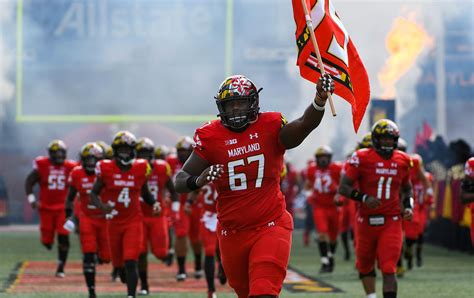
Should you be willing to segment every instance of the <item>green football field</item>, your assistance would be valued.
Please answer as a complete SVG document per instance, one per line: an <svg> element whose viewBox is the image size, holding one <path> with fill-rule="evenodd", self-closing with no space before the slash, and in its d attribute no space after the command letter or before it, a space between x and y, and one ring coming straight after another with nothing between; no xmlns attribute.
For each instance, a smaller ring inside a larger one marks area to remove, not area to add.
<svg viewBox="0 0 474 298"><path fill-rule="evenodd" d="M403 278L399 280L399 297L474 297L474 256L426 245L425 252L425 262L423 268L415 268L411 271L407 272ZM85 286L79 271L76 272L75 284L80 290L73 291L66 288L62 292L56 288L54 293L43 292L23 293L20 286L14 287L15 281L19 283L26 282L17 276L22 273L22 269L15 273L15 268L20 262L27 261L30 265L35 263L42 264L46 261L53 266L56 255L55 251L51 252L47 251L40 245L37 231L0 231L0 293L1 297L86 297ZM317 246L313 241L308 248L303 247L301 233L297 231L294 235L292 254L289 266L310 277L314 277L319 280L343 291L345 293L291 293L284 289L279 297L365 297L352 262L342 261L342 249L339 250L336 260L336 270L332 275L318 275L319 265ZM204 291L199 289L200 293L174 293L170 292L152 293L151 297L206 297ZM77 237L73 235L72 248L70 255L71 264L75 263L79 270L80 255ZM99 297L124 297L126 288L118 283L117 287L118 291L105 291L110 294L98 291ZM52 275L54 271L54 266L52 272L48 271L44 273L46 279L41 283L47 283L54 288L57 281ZM378 272L377 295L382 298L380 274ZM178 288L181 286L172 279L174 273L170 273L170 279L169 284ZM235 295L227 293L219 293L218 297L235 297ZM62 282L73 279L66 266L67 277ZM5 292L8 286L11 291Z"/></svg>

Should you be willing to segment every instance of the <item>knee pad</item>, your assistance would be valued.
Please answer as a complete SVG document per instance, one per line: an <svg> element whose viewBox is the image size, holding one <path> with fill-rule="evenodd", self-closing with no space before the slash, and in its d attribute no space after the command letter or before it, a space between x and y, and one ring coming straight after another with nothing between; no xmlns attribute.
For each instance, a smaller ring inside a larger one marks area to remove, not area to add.
<svg viewBox="0 0 474 298"><path fill-rule="evenodd" d="M58 248L61 250L68 250L70 245L69 238L67 235L59 235L57 236L58 244Z"/></svg>
<svg viewBox="0 0 474 298"><path fill-rule="evenodd" d="M374 277L375 279L376 275L376 271L374 270L373 270L369 272L364 274L359 272L359 278L362 279L366 277Z"/></svg>

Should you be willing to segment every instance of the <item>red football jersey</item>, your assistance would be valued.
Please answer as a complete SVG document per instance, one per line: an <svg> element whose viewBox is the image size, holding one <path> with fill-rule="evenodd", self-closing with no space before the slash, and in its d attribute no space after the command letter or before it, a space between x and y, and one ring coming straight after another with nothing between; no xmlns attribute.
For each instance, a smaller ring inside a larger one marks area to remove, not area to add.
<svg viewBox="0 0 474 298"><path fill-rule="evenodd" d="M88 175L82 166L76 166L72 171L67 182L78 191L81 211L80 216L85 215L89 217L97 218L104 217L103 212L90 202L90 192L96 179L96 174Z"/></svg>
<svg viewBox="0 0 474 298"><path fill-rule="evenodd" d="M104 182L104 187L100 195L103 202L108 203L114 207L113 211L109 214L109 218L114 222L125 222L132 221L142 216L140 201L141 189L147 178L152 171L147 161L143 159L138 159L133 162L131 169L127 171L122 171L117 165L115 160L101 160L96 167L96 175Z"/></svg>
<svg viewBox="0 0 474 298"><path fill-rule="evenodd" d="M474 157L472 157L467 160L465 164L465 176L469 177L473 179L474 179Z"/></svg>
<svg viewBox="0 0 474 298"><path fill-rule="evenodd" d="M162 160L154 160L152 163L152 170L150 175L148 179L148 186L150 191L155 199L161 204L162 208L164 207L163 202L163 191L167 182L171 179L171 169L169 165L166 161ZM149 217L153 216L153 206L151 206L142 200L141 201L141 205L143 214L145 217Z"/></svg>
<svg viewBox="0 0 474 298"><path fill-rule="evenodd" d="M169 165L171 169L172 175L173 176L180 170L182 166L176 154L171 154L166 157L166 161Z"/></svg>
<svg viewBox="0 0 474 298"><path fill-rule="evenodd" d="M203 208L202 207L203 211L207 211L212 213L216 213L216 207L217 193L215 185L213 183L209 183L202 187L197 199L198 203L202 204Z"/></svg>
<svg viewBox="0 0 474 298"><path fill-rule="evenodd" d="M50 210L60 210L65 208L65 202L67 194L67 180L71 171L78 164L71 160L65 160L64 164L60 165L53 165L50 161L48 157L37 157L33 163L33 167L39 174L39 179L40 193L39 191L40 208Z"/></svg>
<svg viewBox="0 0 474 298"><path fill-rule="evenodd" d="M373 209L369 209L362 203L359 210L359 215L380 215L391 216L400 215L401 210L399 193L401 185L409 182L410 174L410 170L413 166L413 162L409 155L396 149L391 158L387 160L384 159L372 148L358 150L354 152L344 173L354 181L359 182L360 190L365 193L381 200L382 203L380 207Z"/></svg>
<svg viewBox="0 0 474 298"><path fill-rule="evenodd" d="M307 179L312 186L312 194L307 200L316 206L327 207L335 207L334 198L338 190L340 177L342 168L342 164L333 162L327 168L323 168L319 167L316 163L309 165L307 172Z"/></svg>
<svg viewBox="0 0 474 298"><path fill-rule="evenodd" d="M413 190L413 196L415 204L415 209L418 205L422 205L424 202L425 191L423 183L418 177L418 172L420 168L421 166L422 168L422 161L420 156L416 154L415 154L410 157L412 157L413 165L412 169L410 171L410 180L412 184Z"/></svg>
<svg viewBox="0 0 474 298"><path fill-rule="evenodd" d="M232 131L223 126L219 120L210 121L196 130L194 139L196 144L193 151L211 164L224 164L224 175L216 181L218 196L217 205L218 219L222 226L228 229L243 229L252 228L264 225L278 218L285 211L285 203L283 195L280 189L280 177L285 149L279 140L279 131L286 121L280 113L272 112L260 113L257 121L251 124L241 133Z"/></svg>

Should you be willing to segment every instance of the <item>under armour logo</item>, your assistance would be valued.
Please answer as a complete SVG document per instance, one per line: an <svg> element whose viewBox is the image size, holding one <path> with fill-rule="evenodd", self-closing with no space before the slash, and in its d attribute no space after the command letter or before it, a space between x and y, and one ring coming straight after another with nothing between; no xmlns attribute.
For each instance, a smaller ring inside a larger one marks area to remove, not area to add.
<svg viewBox="0 0 474 298"><path fill-rule="evenodd" d="M258 133L254 133L256 134L249 134L250 139L257 138L258 138Z"/></svg>
<svg viewBox="0 0 474 298"><path fill-rule="evenodd" d="M270 222L268 223L268 227L275 226L275 224L273 220L272 222Z"/></svg>
<svg viewBox="0 0 474 298"><path fill-rule="evenodd" d="M227 236L227 231L226 230L222 230L221 233L221 235L226 236Z"/></svg>

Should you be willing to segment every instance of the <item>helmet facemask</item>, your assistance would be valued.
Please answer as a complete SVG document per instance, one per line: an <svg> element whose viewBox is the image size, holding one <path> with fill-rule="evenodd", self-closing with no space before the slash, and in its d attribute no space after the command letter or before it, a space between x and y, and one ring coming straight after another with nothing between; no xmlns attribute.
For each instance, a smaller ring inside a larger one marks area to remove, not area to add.
<svg viewBox="0 0 474 298"><path fill-rule="evenodd" d="M327 168L330 164L331 163L332 155L327 154L323 154L321 155L316 155L316 162L318 166L319 167L323 168Z"/></svg>
<svg viewBox="0 0 474 298"><path fill-rule="evenodd" d="M223 125L233 130L241 130L245 128L250 124L256 121L258 117L259 108L258 101L258 94L250 97L239 97L241 96L232 97L222 100L216 100L219 112L218 116L221 118Z"/></svg>
<svg viewBox="0 0 474 298"><path fill-rule="evenodd" d="M386 119L381 119L374 124L372 128L371 134L372 138L372 143L374 148L381 156L386 157L390 157L395 149L397 149L397 145L400 134L399 130L397 126L393 121Z"/></svg>
<svg viewBox="0 0 474 298"><path fill-rule="evenodd" d="M95 170L96 163L100 160L94 156L90 155L90 156L83 157L81 158L81 162L82 166L86 172L86 173L91 174L92 174L96 171Z"/></svg>
<svg viewBox="0 0 474 298"><path fill-rule="evenodd" d="M117 161L124 166L127 166L132 164L135 158L136 154L136 152L135 147L133 147L126 145L119 145L114 147L114 156L116 160Z"/></svg>
<svg viewBox="0 0 474 298"><path fill-rule="evenodd" d="M153 161L154 157L154 150L152 149L140 149L142 150L137 150L137 158L141 158L147 160L149 162Z"/></svg>
<svg viewBox="0 0 474 298"><path fill-rule="evenodd" d="M56 165L60 165L64 164L66 157L66 151L62 149L58 149L60 150L49 150L49 158L52 163Z"/></svg>

